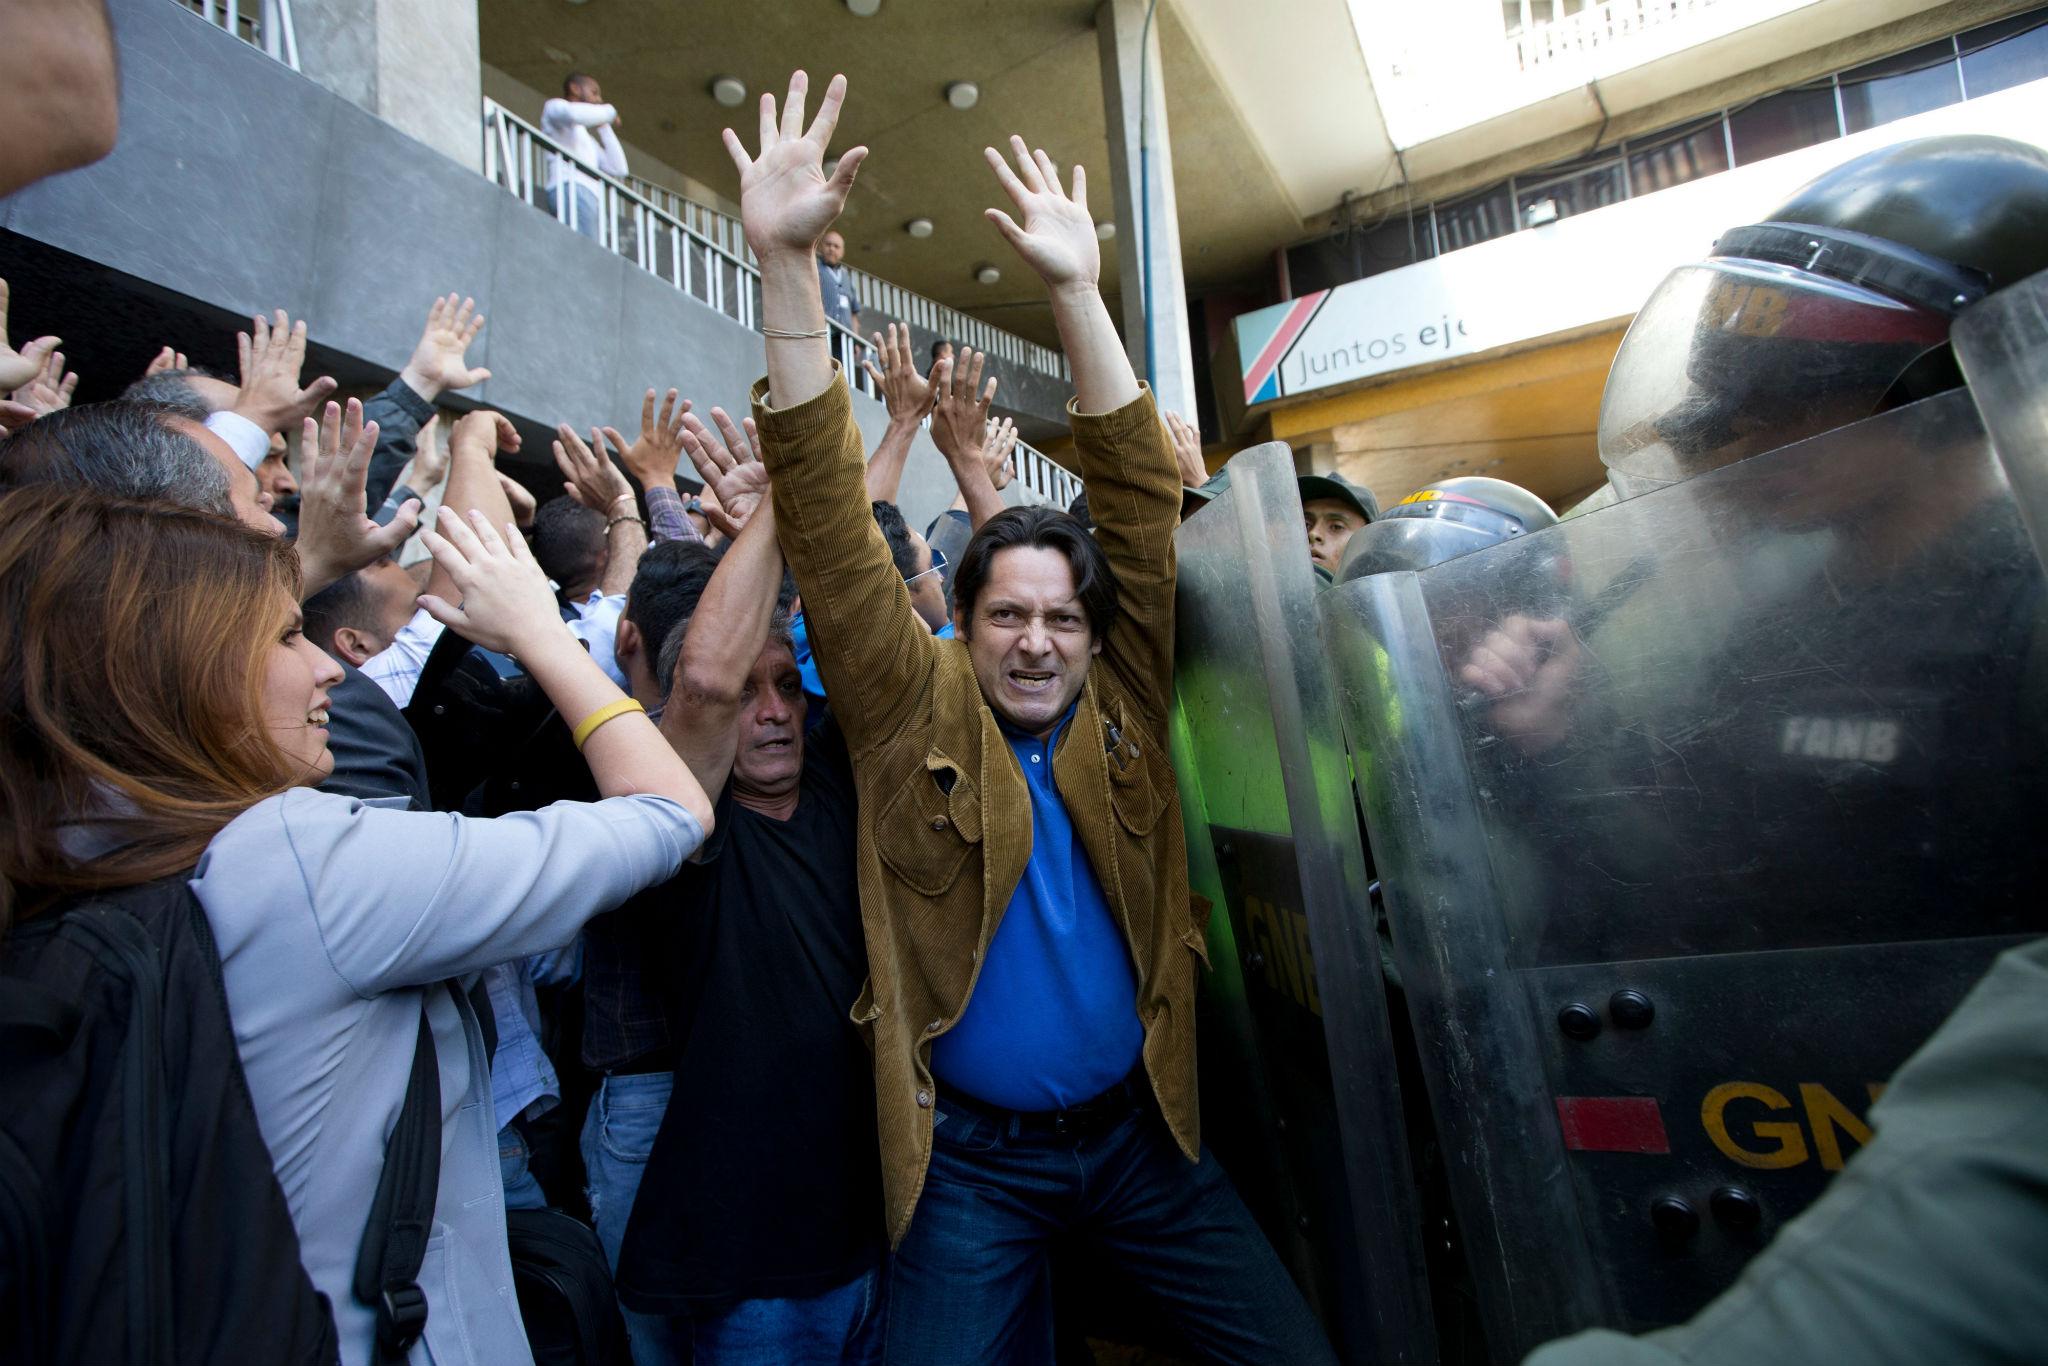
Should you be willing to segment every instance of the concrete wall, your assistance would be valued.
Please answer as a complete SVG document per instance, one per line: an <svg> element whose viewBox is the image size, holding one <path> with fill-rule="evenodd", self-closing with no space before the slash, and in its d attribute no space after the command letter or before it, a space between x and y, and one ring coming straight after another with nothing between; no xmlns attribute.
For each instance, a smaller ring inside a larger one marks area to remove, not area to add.
<svg viewBox="0 0 2048 1366"><path fill-rule="evenodd" d="M490 320L471 355L494 372L489 382L461 396L505 411L533 435L557 422L610 423L632 434L644 388L676 386L706 410L715 403L741 413L764 360L759 336L585 239L424 145L174 4L159 0L111 0L123 75L122 131L114 154L92 167L43 182L0 203L0 229L90 263L108 280L237 316L280 307L306 319L337 371L395 373L409 354L432 296L453 290L475 295ZM953 499L951 477L926 436L919 436L899 498L908 519L919 527ZM872 445L887 419L880 402L855 394L855 412ZM35 279L10 279L16 298L37 295ZM530 440L526 457L546 460L545 444Z"/></svg>

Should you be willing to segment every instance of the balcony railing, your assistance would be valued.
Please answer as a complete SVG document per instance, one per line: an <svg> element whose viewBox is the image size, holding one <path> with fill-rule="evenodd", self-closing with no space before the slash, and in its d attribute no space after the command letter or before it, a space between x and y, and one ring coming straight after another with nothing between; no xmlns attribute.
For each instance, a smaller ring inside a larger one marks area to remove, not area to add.
<svg viewBox="0 0 2048 1366"><path fill-rule="evenodd" d="M188 9L263 51L296 71L300 69L298 49L289 0L252 0L245 5L242 0L177 0Z"/></svg>
<svg viewBox="0 0 2048 1366"><path fill-rule="evenodd" d="M1034 343L852 266L850 270L863 305L898 321L916 325L949 340L1064 381L1071 377L1064 355L1054 349ZM737 219L688 199L672 189L630 175L621 178L623 184L752 265L753 261Z"/></svg>

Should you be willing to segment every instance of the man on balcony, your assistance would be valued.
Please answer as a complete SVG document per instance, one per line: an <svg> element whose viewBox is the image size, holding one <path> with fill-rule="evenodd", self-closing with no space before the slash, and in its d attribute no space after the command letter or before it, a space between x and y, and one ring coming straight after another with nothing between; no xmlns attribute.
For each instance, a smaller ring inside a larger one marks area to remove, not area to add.
<svg viewBox="0 0 2048 1366"><path fill-rule="evenodd" d="M623 176L627 171L627 161L615 130L620 121L616 108L603 102L598 81L587 74L573 73L564 79L562 97L548 100L542 109L542 132L576 159L550 155L548 171L549 208L576 231L595 240L601 239L601 182L586 170L591 167L608 176Z"/></svg>

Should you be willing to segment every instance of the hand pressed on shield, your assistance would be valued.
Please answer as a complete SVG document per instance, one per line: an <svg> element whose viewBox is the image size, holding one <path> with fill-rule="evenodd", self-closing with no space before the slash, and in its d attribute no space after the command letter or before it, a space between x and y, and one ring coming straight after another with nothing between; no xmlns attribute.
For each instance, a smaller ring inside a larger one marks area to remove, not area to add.
<svg viewBox="0 0 2048 1366"><path fill-rule="evenodd" d="M241 381L233 411L250 420L267 433L285 432L292 423L309 419L338 384L330 377L319 377L302 389L299 384L307 346L307 327L303 319L292 325L284 310L276 310L273 322L255 316L250 333L237 333Z"/></svg>
<svg viewBox="0 0 2048 1366"><path fill-rule="evenodd" d="M322 422L305 417L302 424L299 529L296 544L301 559L304 596L309 598L328 584L397 550L416 528L421 504L409 498L387 525L380 526L364 511L369 462L379 433L377 423L364 424L359 400L349 399L345 421L341 406L328 402Z"/></svg>
<svg viewBox="0 0 2048 1366"><path fill-rule="evenodd" d="M1500 734L1526 752L1537 753L1552 747L1570 734L1569 691L1580 666L1581 648L1568 621L1511 614L1494 625L1470 650L1458 669L1458 680L1494 701L1488 715Z"/></svg>
<svg viewBox="0 0 2048 1366"><path fill-rule="evenodd" d="M495 529L481 513L473 510L467 520L445 506L439 512L436 527L425 530L421 537L440 570L444 571L458 600L452 604L434 593L420 595L419 604L439 621L473 643L519 657L572 639L559 613L554 590L515 528Z"/></svg>
<svg viewBox="0 0 2048 1366"><path fill-rule="evenodd" d="M718 435L692 414L685 421L684 448L705 484L705 493L699 501L711 526L729 539L735 540L771 490L767 467L756 458L757 435L754 420L750 417L737 427L721 407L710 410Z"/></svg>

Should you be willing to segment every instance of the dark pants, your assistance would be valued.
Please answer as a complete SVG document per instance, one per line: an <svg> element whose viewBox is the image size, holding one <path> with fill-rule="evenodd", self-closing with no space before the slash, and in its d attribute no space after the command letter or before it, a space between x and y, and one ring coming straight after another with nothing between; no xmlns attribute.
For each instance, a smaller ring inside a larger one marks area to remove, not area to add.
<svg viewBox="0 0 2048 1366"><path fill-rule="evenodd" d="M1053 1360L1047 1246L1059 1235L1085 1243L1155 1301L1192 1349L1215 1362L1316 1366L1336 1361L1322 1330L1212 1155L1188 1164L1150 1103L1089 1132L1058 1134L967 1109L943 1096L938 1100L932 1159L910 1230L890 1261L885 1358L889 1366L953 1366L965 1362L1035 1366Z"/></svg>

